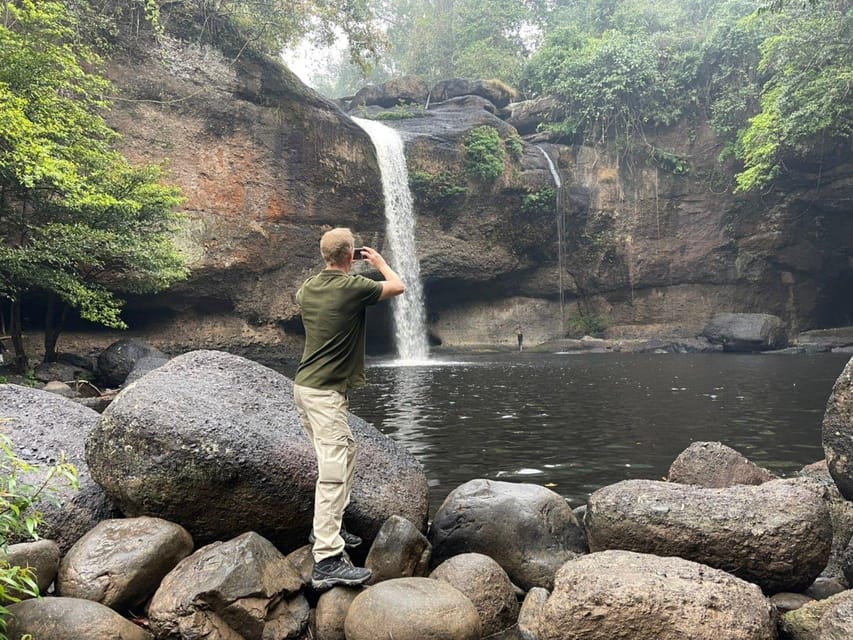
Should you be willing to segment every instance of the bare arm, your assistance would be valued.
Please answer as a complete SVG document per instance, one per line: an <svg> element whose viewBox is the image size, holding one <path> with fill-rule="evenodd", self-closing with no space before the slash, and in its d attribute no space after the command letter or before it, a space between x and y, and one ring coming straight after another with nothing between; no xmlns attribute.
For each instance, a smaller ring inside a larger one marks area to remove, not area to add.
<svg viewBox="0 0 853 640"><path fill-rule="evenodd" d="M396 272L391 268L380 254L372 248L364 247L363 252L364 259L377 269L381 273L385 280L382 282L383 290L380 296L379 300L383 300L403 294L405 290L405 285Z"/></svg>

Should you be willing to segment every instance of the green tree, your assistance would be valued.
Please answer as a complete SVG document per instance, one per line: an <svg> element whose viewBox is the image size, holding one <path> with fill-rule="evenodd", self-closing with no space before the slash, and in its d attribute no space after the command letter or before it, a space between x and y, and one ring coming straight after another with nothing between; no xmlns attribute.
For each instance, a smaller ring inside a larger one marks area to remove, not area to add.
<svg viewBox="0 0 853 640"><path fill-rule="evenodd" d="M11 302L10 332L18 371L24 371L29 366L22 339L22 306L29 295L39 294L47 299L45 359L54 357L56 340L61 328L53 312L65 306L77 309L84 319L120 329L125 326L119 315L122 304L118 292L154 293L186 275L186 268L171 239L182 218L174 210L180 200L177 188L161 184L161 169L156 166L133 167L113 147L117 137L100 115L108 105L101 97L110 85L91 70L100 62L89 48L74 40L76 22L59 1L3 0L0 30L0 259L0 295Z"/></svg>
<svg viewBox="0 0 853 640"><path fill-rule="evenodd" d="M853 131L853 46L853 19L849 1L824 2L805 8L789 5L787 9L775 14L763 13L759 19L769 20L776 33L761 43L761 58L759 69L768 77L761 90L760 112L751 119L741 135L738 156L744 161L744 169L737 177L737 189L742 191L767 187L794 161L811 159L825 153L849 153Z"/></svg>

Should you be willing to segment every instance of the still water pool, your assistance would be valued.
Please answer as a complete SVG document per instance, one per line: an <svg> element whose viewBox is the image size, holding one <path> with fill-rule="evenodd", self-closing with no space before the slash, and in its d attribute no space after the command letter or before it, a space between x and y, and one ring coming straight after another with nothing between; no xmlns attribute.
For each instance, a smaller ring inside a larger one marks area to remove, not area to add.
<svg viewBox="0 0 853 640"><path fill-rule="evenodd" d="M392 361L368 361L368 386L350 394L350 409L406 448L424 465L431 487L432 513L457 485L475 478L529 482L548 486L568 499L573 507L584 503L592 490L628 478L663 478L674 458L695 440L720 441L780 475L791 475L803 466L823 458L820 423L831 388L850 356L842 354L796 355L674 354L547 354L508 353L488 356L440 357L420 366L400 366Z"/></svg>

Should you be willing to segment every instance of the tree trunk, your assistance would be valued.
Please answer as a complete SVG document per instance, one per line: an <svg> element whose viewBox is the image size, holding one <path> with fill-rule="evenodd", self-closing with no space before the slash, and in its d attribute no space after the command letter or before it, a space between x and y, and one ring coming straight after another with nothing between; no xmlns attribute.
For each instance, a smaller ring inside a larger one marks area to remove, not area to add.
<svg viewBox="0 0 853 640"><path fill-rule="evenodd" d="M12 301L11 305L10 322L10 332L14 353L12 364L15 371L20 374L25 374L29 368L29 363L25 351L22 333L22 324L21 303L19 297L15 297Z"/></svg>
<svg viewBox="0 0 853 640"><path fill-rule="evenodd" d="M55 362L57 359L56 347L59 336L62 330L67 312L67 305L60 303L62 308L61 312L57 315L57 296L52 293L48 293L47 306L45 317L44 350L44 363Z"/></svg>

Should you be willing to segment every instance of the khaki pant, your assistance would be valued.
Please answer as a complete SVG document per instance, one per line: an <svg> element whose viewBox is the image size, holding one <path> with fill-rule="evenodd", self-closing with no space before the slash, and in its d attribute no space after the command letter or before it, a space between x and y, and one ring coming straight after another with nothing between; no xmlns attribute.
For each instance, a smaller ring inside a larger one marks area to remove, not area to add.
<svg viewBox="0 0 853 640"><path fill-rule="evenodd" d="M345 394L334 390L316 389L294 384L294 400L303 426L314 446L318 468L318 479L316 484L313 525L314 536L313 555L316 562L344 552L344 542L340 535L344 510L349 505L356 454L355 444L348 422L348 401Z"/></svg>

